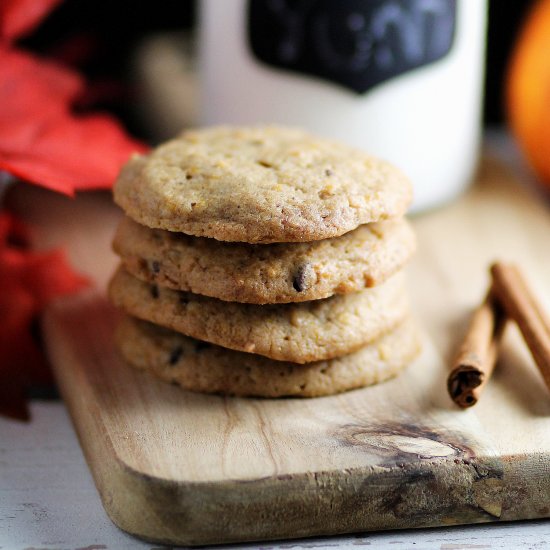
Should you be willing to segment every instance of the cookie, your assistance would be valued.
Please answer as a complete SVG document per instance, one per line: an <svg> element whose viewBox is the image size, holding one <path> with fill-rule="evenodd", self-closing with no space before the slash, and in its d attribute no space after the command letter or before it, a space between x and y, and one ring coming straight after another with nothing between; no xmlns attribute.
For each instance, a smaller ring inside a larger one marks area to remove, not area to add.
<svg viewBox="0 0 550 550"><path fill-rule="evenodd" d="M406 211L411 199L411 186L408 180L396 167L343 144L312 136L302 130L279 127L214 127L188 132L156 148L148 155L133 157L122 170L114 186L114 200L130 217L142 225L221 240L253 243L304 242L339 236L363 224L400 216Z"/></svg>
<svg viewBox="0 0 550 550"><path fill-rule="evenodd" d="M188 291L228 301L260 304L298 302L325 298L337 294L345 294L380 284L404 265L414 252L415 242L413 231L403 218L364 225L340 237L307 243L280 243L265 245L230 243L145 227L126 217L119 224L113 243L114 250L120 256L127 271L144 281L175 289Z"/></svg>
<svg viewBox="0 0 550 550"><path fill-rule="evenodd" d="M379 339L351 354L334 359L301 365L271 360L261 356L233 351L192 339L175 332L126 316L119 326L116 337L117 346L125 360L134 367L152 373L165 381L178 384L186 389L198 392L242 396L276 397L285 396L311 397L329 395L381 382L395 376L415 358L420 350L419 337L414 325L410 319Z"/></svg>
<svg viewBox="0 0 550 550"><path fill-rule="evenodd" d="M186 292L181 292L142 282L121 268L116 273L109 286L109 293L113 303L133 316L155 323L192 337L232 349L262 355L272 359L302 363L331 358L352 352L395 326L408 314L408 302L402 273L396 274L382 285L356 293L296 304L257 305L227 302Z"/></svg>

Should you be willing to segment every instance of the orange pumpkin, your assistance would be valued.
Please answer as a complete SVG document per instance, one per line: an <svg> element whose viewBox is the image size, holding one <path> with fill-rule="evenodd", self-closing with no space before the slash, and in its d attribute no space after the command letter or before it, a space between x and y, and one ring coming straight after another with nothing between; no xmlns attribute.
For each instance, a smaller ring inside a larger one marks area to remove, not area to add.
<svg viewBox="0 0 550 550"><path fill-rule="evenodd" d="M518 38L510 63L507 84L506 108L510 125L528 161L544 184L550 189L550 0L539 0L533 7Z"/></svg>

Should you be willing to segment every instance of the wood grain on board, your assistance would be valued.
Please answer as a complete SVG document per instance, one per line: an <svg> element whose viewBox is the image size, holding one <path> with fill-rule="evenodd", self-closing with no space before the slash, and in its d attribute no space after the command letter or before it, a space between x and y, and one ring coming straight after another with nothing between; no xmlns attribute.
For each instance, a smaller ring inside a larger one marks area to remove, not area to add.
<svg viewBox="0 0 550 550"><path fill-rule="evenodd" d="M266 400L226 398L188 393L124 366L113 349L112 336L117 314L104 298L104 284L116 261L107 248L117 216L113 207L99 197L53 205L65 214L65 233L71 251L99 282L99 288L57 303L47 314L44 324L47 346L63 394L107 512L116 524L129 532L151 540L184 544L195 544L294 537L368 530L444 525L550 516L550 397L514 326L505 335L501 360L478 405L464 412L453 406L444 388L448 360L466 327L468 314L486 293L488 264L496 258L520 262L548 309L550 304L549 206L522 188L502 166L486 160L476 184L466 195L449 206L414 219L421 247L409 270L414 309L425 334L423 356L400 377L377 386L327 398ZM40 224L41 212L26 212ZM83 218L90 227L82 231Z"/></svg>

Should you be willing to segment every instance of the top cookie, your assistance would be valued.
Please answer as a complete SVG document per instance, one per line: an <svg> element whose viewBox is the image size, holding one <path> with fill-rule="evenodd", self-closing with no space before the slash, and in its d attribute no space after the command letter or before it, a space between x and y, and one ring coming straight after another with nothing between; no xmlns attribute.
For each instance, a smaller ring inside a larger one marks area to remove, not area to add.
<svg viewBox="0 0 550 550"><path fill-rule="evenodd" d="M280 127L215 127L187 132L157 148L148 155L133 157L123 169L114 187L114 200L134 220L146 226L228 241L259 243L313 241L342 235L362 224L402 215L409 205L412 194L409 180L396 168L359 150L331 141L314 137L302 130Z"/></svg>

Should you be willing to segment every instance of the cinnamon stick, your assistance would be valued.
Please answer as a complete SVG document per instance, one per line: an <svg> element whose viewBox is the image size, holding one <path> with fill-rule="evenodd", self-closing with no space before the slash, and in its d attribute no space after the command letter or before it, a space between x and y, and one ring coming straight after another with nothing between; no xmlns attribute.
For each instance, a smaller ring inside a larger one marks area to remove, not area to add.
<svg viewBox="0 0 550 550"><path fill-rule="evenodd" d="M501 308L490 290L484 301L473 314L467 333L453 362L453 367L448 379L447 385L449 394L455 403L463 408L471 407L476 404L482 391L493 372L497 357L499 343L507 320Z"/></svg>
<svg viewBox="0 0 550 550"><path fill-rule="evenodd" d="M505 311L508 317L514 320L519 328L535 362L541 373L548 388L550 389L550 323L545 313L529 287L523 275L518 267L511 264L496 263L491 266L491 272L493 280L493 287L495 294Z"/></svg>

